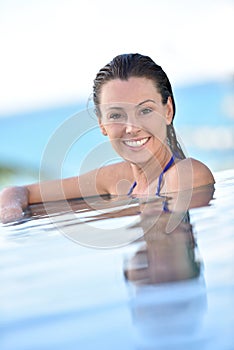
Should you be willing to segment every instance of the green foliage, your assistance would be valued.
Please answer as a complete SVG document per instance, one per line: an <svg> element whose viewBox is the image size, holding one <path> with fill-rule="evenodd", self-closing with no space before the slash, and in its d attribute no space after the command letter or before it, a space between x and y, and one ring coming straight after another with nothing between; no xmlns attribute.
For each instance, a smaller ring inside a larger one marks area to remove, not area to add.
<svg viewBox="0 0 234 350"><path fill-rule="evenodd" d="M24 167L22 167L15 165L11 166L11 165L0 164L0 190L4 187L8 186L17 185L22 185L27 183L34 182L38 180L38 170Z"/></svg>

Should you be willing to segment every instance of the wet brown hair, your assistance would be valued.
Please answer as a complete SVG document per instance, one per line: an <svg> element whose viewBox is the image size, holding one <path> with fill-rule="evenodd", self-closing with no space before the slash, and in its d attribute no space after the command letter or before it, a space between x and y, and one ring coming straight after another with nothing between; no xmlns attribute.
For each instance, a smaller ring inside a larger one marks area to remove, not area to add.
<svg viewBox="0 0 234 350"><path fill-rule="evenodd" d="M98 72L94 81L93 90L93 99L95 106L97 116L101 118L101 113L99 108L100 102L100 96L103 85L109 81L116 79L127 80L131 77L142 77L147 78L153 81L157 90L161 95L163 104L167 103L169 96L171 97L173 108L173 120L176 110L175 102L171 85L169 80L166 74L161 67L154 62L149 56L145 56L137 53L125 54L116 56L112 61L107 64ZM168 144L174 156L181 159L186 158L177 139L172 120L171 124L167 126L167 138Z"/></svg>

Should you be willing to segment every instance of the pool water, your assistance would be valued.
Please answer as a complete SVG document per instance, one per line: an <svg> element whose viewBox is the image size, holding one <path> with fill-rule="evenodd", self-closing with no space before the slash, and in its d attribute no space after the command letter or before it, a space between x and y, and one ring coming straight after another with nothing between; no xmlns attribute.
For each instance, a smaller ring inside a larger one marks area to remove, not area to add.
<svg viewBox="0 0 234 350"><path fill-rule="evenodd" d="M24 220L10 224L0 225L0 248L1 252L0 265L0 330L0 350L89 349L196 349L229 350L234 349L234 265L233 206L234 170L216 172L215 192L209 204L199 205L183 213L161 212L161 202L155 199L148 203L140 202L135 199L90 199L88 203L80 200L74 200L69 203L50 203L45 208L41 205L34 205L27 211ZM167 221L172 218L176 224L168 230Z"/></svg>

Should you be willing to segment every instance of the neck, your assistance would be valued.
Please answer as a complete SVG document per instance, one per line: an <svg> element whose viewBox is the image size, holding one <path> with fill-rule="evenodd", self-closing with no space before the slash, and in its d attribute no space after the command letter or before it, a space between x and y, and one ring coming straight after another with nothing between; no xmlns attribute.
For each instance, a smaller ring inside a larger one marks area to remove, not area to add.
<svg viewBox="0 0 234 350"><path fill-rule="evenodd" d="M153 156L147 163L135 164L131 164L132 169L134 178L137 184L137 194L150 194L155 192L155 188L157 180L159 176L171 158L172 154L170 150L164 146L159 150L158 154Z"/></svg>

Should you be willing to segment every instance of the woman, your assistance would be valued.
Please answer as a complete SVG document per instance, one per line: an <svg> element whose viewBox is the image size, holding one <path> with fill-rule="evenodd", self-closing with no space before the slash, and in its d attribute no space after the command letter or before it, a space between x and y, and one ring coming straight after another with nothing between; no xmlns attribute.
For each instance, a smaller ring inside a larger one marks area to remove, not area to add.
<svg viewBox="0 0 234 350"><path fill-rule="evenodd" d="M29 204L45 201L50 201L107 194L114 195L124 195L151 196L171 193L195 188L214 183L214 179L209 169L199 161L190 158L186 158L177 140L173 126L173 121L175 113L175 103L170 83L164 71L148 57L138 54L124 54L116 57L108 64L99 71L94 82L93 92L95 108L101 131L104 135L108 136L113 147L124 160L123 162L102 167L80 176L21 187L15 187L4 189L1 194L1 208L0 215L2 222L7 222L21 218L24 210ZM41 186L43 186L46 199L41 194Z"/></svg>

